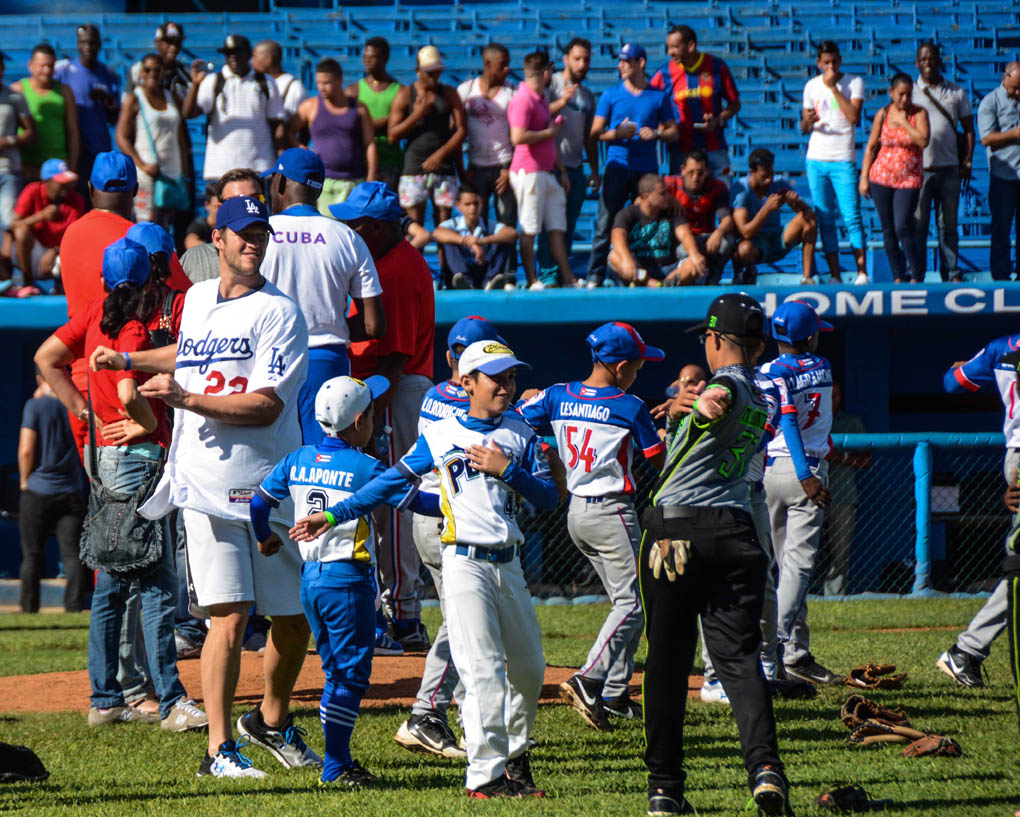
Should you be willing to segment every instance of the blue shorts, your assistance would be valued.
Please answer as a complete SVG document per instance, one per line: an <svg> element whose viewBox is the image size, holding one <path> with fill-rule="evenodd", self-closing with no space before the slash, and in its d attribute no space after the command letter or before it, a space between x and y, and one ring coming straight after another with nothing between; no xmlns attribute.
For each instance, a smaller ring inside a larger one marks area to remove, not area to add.
<svg viewBox="0 0 1020 817"><path fill-rule="evenodd" d="M299 391L298 400L299 415L302 431L303 445L318 445L325 437L325 433L315 419L315 399L319 389L328 379L350 374L350 363L345 344L337 344L325 346L309 348L307 377Z"/></svg>
<svg viewBox="0 0 1020 817"><path fill-rule="evenodd" d="M751 239L754 246L762 253L762 257L758 263L772 263L782 259L789 253L792 247L785 244L782 231L773 231L771 232L760 232Z"/></svg>
<svg viewBox="0 0 1020 817"><path fill-rule="evenodd" d="M347 561L307 562L303 563L300 597L322 664L327 684L336 684L363 693L368 688L375 643L375 591L372 579L372 566Z"/></svg>

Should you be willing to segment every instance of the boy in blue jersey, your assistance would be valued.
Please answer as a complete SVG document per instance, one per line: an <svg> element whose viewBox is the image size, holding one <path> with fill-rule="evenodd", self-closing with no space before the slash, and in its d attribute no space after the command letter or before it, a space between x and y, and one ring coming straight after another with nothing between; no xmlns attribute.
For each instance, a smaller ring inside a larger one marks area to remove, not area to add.
<svg viewBox="0 0 1020 817"><path fill-rule="evenodd" d="M656 431L648 407L638 398L627 394L644 362L664 360L663 350L646 345L635 329L627 323L613 322L597 327L587 338L593 361L591 373L583 380L549 386L518 409L531 426L539 431L552 430L567 471L567 486L571 496L568 514L568 532L575 545L588 558L602 582L613 605L583 665L573 677L560 685L560 697L569 702L592 728L610 731L609 715L627 718L640 717L640 706L630 700L629 685L644 622L637 579L636 556L640 540L640 528L634 504L635 483L632 471L632 447L636 447L658 472L663 463L665 448Z"/></svg>
<svg viewBox="0 0 1020 817"><path fill-rule="evenodd" d="M378 779L350 757L350 740L362 697L368 686L375 643L374 533L370 514L355 517L312 540L303 540L300 545L302 559L301 602L313 634L326 678L319 711L326 747L321 784L335 783L353 787L374 783ZM268 526L271 509L292 498L298 518L347 498L387 469L381 462L360 451L371 440L374 429L372 402L390 387L387 379L377 375L362 381L344 375L324 382L316 396L315 414L326 438L316 446L305 446L287 455L262 482L251 501L250 514L261 554L272 556L283 544ZM439 513L436 495L422 494L405 484L397 487L381 500L397 508L410 507L421 513Z"/></svg>
<svg viewBox="0 0 1020 817"><path fill-rule="evenodd" d="M468 760L466 787L471 798L544 796L534 783L527 751L544 673L541 634L517 553L524 538L517 521L521 498L544 510L555 506L558 496L537 436L519 415L508 411L516 389L516 370L524 365L507 346L486 339L467 346L459 361L460 382L470 399L468 415L447 417L426 428L411 451L392 467L348 499L298 521L291 533L296 541L310 541L339 523L358 518L434 469L439 474L443 523L442 576L451 653L465 689L461 710Z"/></svg>

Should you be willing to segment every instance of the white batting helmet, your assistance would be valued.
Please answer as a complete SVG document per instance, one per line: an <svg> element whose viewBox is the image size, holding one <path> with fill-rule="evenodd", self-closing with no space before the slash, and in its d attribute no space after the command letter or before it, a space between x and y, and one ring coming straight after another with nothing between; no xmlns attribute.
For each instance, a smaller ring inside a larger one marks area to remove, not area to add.
<svg viewBox="0 0 1020 817"><path fill-rule="evenodd" d="M323 383L316 395L315 404L315 418L327 435L334 437L352 424L357 416L367 410L373 401L388 390L390 384L387 378L379 375L373 375L364 381L348 376L335 377Z"/></svg>

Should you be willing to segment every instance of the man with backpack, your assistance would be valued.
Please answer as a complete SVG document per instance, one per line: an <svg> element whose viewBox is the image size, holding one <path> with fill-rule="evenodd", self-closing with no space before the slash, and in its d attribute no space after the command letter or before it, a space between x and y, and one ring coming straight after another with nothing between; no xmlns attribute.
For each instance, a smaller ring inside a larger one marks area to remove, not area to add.
<svg viewBox="0 0 1020 817"><path fill-rule="evenodd" d="M203 176L208 181L214 181L233 167L249 167L260 173L273 166L279 148L285 143L283 104L276 84L271 77L251 68L252 45L246 36L233 34L227 36L219 52L225 54L226 64L217 74L206 74L200 61L193 62L191 72L193 82L183 103L182 114L187 118L193 118L201 113L207 114L207 140Z"/></svg>

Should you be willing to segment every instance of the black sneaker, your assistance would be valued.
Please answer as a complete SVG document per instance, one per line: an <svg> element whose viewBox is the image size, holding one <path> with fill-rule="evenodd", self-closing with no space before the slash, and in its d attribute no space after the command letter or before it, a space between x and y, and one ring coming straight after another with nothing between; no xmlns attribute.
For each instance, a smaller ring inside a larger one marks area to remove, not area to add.
<svg viewBox="0 0 1020 817"><path fill-rule="evenodd" d="M521 786L515 781L503 775L475 789L466 789L467 796L472 799L520 798L524 796Z"/></svg>
<svg viewBox="0 0 1020 817"><path fill-rule="evenodd" d="M340 773L337 777L329 781L324 781L320 779L318 784L320 788L327 789L337 786L345 786L351 789L378 784L378 777L369 772L356 761L352 761L351 765Z"/></svg>
<svg viewBox="0 0 1020 817"><path fill-rule="evenodd" d="M567 681L560 684L559 689L559 697L570 704L592 728L602 731L613 731L613 726L609 721L605 711L600 689L595 689L592 684L578 675L574 675Z"/></svg>
<svg viewBox="0 0 1020 817"><path fill-rule="evenodd" d="M655 789L649 793L647 813L648 817L668 817L681 814L694 814L695 810L683 795L673 796L666 794L663 789Z"/></svg>
<svg viewBox="0 0 1020 817"><path fill-rule="evenodd" d="M267 725L264 721L258 705L252 710L238 718L237 727L240 734L246 736L252 744L268 751L283 765L288 768L321 768L323 764L321 757L308 747L302 738L308 733L303 729L293 724L293 714L289 714L281 728L274 728Z"/></svg>
<svg viewBox="0 0 1020 817"><path fill-rule="evenodd" d="M752 797L761 814L772 817L786 813L791 813L788 800L788 786L783 772L771 765L766 764L758 767L754 774L754 781L751 787Z"/></svg>
<svg viewBox="0 0 1020 817"><path fill-rule="evenodd" d="M641 720L643 712L641 704L631 699L627 692L613 698L603 699L603 709L608 716L624 719L628 719Z"/></svg>
<svg viewBox="0 0 1020 817"><path fill-rule="evenodd" d="M529 755L525 752L517 757L508 760L505 766L505 774L507 778L518 785L521 796L544 797L546 792L535 785L531 769Z"/></svg>
<svg viewBox="0 0 1020 817"><path fill-rule="evenodd" d="M426 652L430 649L431 645L426 626L420 621L414 621L407 629L399 628L391 623L389 629L390 636L401 645L405 654L411 652Z"/></svg>
<svg viewBox="0 0 1020 817"><path fill-rule="evenodd" d="M942 654L936 662L936 667L955 680L962 686L974 688L983 688L985 684L981 673L983 663L981 659L965 652L954 645Z"/></svg>
<svg viewBox="0 0 1020 817"><path fill-rule="evenodd" d="M784 668L787 678L793 678L819 685L842 685L845 680L844 676L837 675L820 664L809 654L794 664L786 664Z"/></svg>
<svg viewBox="0 0 1020 817"><path fill-rule="evenodd" d="M446 758L461 759L466 758L466 751L459 746L456 738L447 722L437 714L428 713L426 714L412 714L399 728L394 737L395 742L411 751L427 753Z"/></svg>

